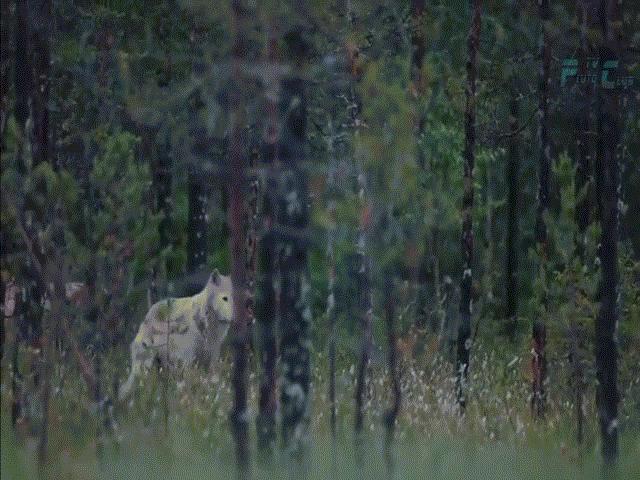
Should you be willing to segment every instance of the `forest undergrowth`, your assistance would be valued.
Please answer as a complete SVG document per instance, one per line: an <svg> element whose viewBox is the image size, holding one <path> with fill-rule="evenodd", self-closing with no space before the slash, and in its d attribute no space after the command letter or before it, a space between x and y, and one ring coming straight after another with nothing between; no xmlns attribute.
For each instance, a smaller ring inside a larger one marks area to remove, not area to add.
<svg viewBox="0 0 640 480"><path fill-rule="evenodd" d="M534 420L530 412L529 355L513 355L513 344L477 341L469 378L468 406L464 415L460 415L455 396L455 376L451 361L436 348L400 360L402 401L393 452L395 478L471 478L522 479L600 478L598 463L599 437L592 382L585 382L583 412L586 419L582 444L576 441L575 393L568 359L550 354L547 410L542 420ZM234 473L233 446L228 420L232 399L230 357L227 353L221 363L220 376L192 368L179 375L156 369L143 379L131 400L125 404L110 404L104 410L109 427L98 421L97 405L87 406L87 392L80 376L58 361L54 377L50 421L50 452L47 477L64 479L163 478L229 478ZM337 385L337 448L332 446L329 424L327 357L317 351L313 368L310 463L307 478L387 478L384 452L384 415L391 402L388 373L383 365L372 361L367 389L366 422L363 464L355 463L352 395L356 369L352 359L345 355L338 358ZM621 359L620 372L621 416L621 458L618 468L619 478L637 478L640 472L640 392L640 351L631 344ZM10 428L10 392L6 372L3 368L2 399L2 479L35 478L38 416L28 424L19 424L15 432ZM260 465L254 457L256 478L283 478L288 470L282 460ZM252 434L255 439L255 417L257 402L255 363L253 358L249 392ZM116 384L115 370L105 369L106 384ZM427 347L436 341L428 335L421 339ZM519 351L526 352L524 335Z"/></svg>

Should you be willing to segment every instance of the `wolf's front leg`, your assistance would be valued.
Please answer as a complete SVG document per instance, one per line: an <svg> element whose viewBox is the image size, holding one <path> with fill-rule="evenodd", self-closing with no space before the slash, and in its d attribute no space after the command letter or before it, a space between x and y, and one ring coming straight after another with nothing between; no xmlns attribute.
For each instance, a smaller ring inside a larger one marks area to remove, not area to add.
<svg viewBox="0 0 640 480"><path fill-rule="evenodd" d="M217 374L219 366L219 359L222 341L216 341L210 349L210 353L208 369L211 374Z"/></svg>

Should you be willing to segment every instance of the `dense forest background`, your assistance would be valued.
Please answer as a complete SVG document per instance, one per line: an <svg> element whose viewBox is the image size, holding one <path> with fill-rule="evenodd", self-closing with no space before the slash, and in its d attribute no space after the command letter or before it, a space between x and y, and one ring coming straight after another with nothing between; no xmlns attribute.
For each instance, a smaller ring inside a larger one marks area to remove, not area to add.
<svg viewBox="0 0 640 480"><path fill-rule="evenodd" d="M2 0L1 133L2 471L9 478L26 478L36 465L54 478L137 478L147 476L222 478L233 466L233 446L242 476L260 462L265 478L295 463L297 475L324 477L330 470L346 477L394 475L399 478L490 474L499 478L596 478L599 453L627 479L640 472L640 167L640 5L636 2L576 1L346 1L270 2ZM129 367L129 346L149 306L161 299L199 293L213 269L232 276L237 315L218 372L152 370L131 402L119 405L116 392ZM288 394L300 386L301 401Z"/></svg>

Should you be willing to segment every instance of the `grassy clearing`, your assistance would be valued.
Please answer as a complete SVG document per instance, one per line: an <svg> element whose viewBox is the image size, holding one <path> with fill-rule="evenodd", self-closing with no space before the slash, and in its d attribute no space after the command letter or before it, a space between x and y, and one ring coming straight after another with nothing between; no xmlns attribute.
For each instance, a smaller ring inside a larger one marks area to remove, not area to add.
<svg viewBox="0 0 640 480"><path fill-rule="evenodd" d="M557 358L550 370L549 406L544 422L533 422L528 409L528 359L477 344L470 376L470 405L464 418L458 414L455 404L451 363L437 355L424 354L417 360L402 363L403 407L398 423L395 451L395 478L591 479L600 478L599 443L592 386L585 393L586 429L584 443L579 448L575 439L573 395L567 380L568 366ZM130 479L226 479L234 475L234 455L227 420L231 397L229 361L225 362L221 379L192 369L179 376L164 377L165 372L151 372L141 383L130 403L113 406L114 431L104 438L104 450L99 461L96 455L96 431L98 423L94 408L87 407L86 392L80 378L62 367L56 370L51 408L49 477L73 480ZM317 354L314 371L311 452L308 466L309 478L386 478L382 417L390 401L385 368L373 364L367 394L367 416L364 465L355 465L352 432L352 400L354 370L347 360L338 371L338 418L339 436L334 467L327 418L326 359ZM624 355L621 366L621 453L618 479L640 478L640 374L629 362L635 361L635 355ZM31 431L22 425L15 434L9 426L9 392L6 380L2 386L2 479L32 479L37 473L35 458L37 417ZM288 471L282 458L269 468L255 465L256 478L285 478ZM256 378L251 374L250 405L256 405ZM115 372L106 370L109 385Z"/></svg>

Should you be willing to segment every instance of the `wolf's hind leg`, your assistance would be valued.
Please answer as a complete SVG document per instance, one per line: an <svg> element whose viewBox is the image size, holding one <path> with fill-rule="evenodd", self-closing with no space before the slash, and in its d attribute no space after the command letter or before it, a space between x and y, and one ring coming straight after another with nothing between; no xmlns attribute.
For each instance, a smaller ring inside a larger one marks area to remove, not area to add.
<svg viewBox="0 0 640 480"><path fill-rule="evenodd" d="M118 397L121 402L128 397L134 386L136 380L142 372L143 368L149 368L153 362L147 346L136 338L131 346L131 370L129 376L119 389Z"/></svg>

